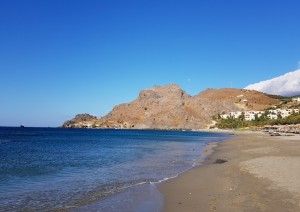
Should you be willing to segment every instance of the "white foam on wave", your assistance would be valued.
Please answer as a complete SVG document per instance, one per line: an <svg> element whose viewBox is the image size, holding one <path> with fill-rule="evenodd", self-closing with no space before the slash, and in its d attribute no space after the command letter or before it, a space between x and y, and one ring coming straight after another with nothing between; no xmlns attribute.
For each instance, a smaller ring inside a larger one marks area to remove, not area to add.
<svg viewBox="0 0 300 212"><path fill-rule="evenodd" d="M92 212L105 211L115 212L120 211L143 212L162 211L163 207L163 198L162 194L158 191L156 186L152 186L155 184L149 183L143 183L138 186L134 186L129 189L124 190L126 191L121 192L116 195L109 197L101 201L85 206L78 208L72 209L72 211L79 212L83 212L88 211Z"/></svg>

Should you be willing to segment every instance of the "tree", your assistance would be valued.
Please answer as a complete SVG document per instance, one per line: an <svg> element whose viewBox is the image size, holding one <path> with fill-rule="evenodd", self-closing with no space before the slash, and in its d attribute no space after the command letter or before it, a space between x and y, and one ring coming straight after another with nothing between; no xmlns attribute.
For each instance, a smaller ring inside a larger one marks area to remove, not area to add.
<svg viewBox="0 0 300 212"><path fill-rule="evenodd" d="M245 113L243 111L239 117L240 120L244 121L245 119Z"/></svg>

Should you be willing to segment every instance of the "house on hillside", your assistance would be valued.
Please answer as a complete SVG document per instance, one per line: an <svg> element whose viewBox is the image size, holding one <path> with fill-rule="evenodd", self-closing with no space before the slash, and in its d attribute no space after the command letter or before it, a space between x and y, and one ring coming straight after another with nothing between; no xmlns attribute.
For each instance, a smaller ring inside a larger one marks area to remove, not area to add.
<svg viewBox="0 0 300 212"><path fill-rule="evenodd" d="M296 97L292 98L292 101L295 102L300 102L300 97Z"/></svg>
<svg viewBox="0 0 300 212"><path fill-rule="evenodd" d="M277 119L278 117L278 115L276 114L269 114L266 116L270 119Z"/></svg>
<svg viewBox="0 0 300 212"><path fill-rule="evenodd" d="M237 119L241 117L243 115L245 120L247 121L251 121L262 116L265 112L266 111L236 111L234 112L229 112L231 113L221 115L222 120L223 119L227 119L230 118ZM270 113L266 116L270 119L277 119L281 117L281 118L285 118L295 113L299 113L299 109L274 109L272 110L267 110L268 113Z"/></svg>
<svg viewBox="0 0 300 212"><path fill-rule="evenodd" d="M238 119L242 114L244 112L240 111L236 111L234 112L230 112L230 117L235 118L233 119Z"/></svg>
<svg viewBox="0 0 300 212"><path fill-rule="evenodd" d="M255 120L257 116L257 118L258 118L262 116L263 112L264 111L246 111L244 115L245 115L245 120L248 121Z"/></svg>
<svg viewBox="0 0 300 212"><path fill-rule="evenodd" d="M230 114L224 114L220 115L221 119L226 119L230 118Z"/></svg>
<svg viewBox="0 0 300 212"><path fill-rule="evenodd" d="M287 117L293 114L294 113L299 113L299 109L276 109L274 110L269 110L270 113L274 115L278 115L276 116L280 115L283 118Z"/></svg>

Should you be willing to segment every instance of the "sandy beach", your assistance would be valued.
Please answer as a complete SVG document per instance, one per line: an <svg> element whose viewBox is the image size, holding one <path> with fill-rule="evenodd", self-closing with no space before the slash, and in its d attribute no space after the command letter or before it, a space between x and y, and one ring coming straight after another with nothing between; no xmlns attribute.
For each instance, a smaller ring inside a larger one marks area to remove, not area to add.
<svg viewBox="0 0 300 212"><path fill-rule="evenodd" d="M300 135L274 137L258 132L245 132L243 133L237 133L237 136L227 141L214 145L213 151L202 165L186 172L175 178L162 183L158 187L159 191L164 195L164 211L170 211L174 212L179 211L224 211L228 212L241 211L270 211L274 212L291 211L300 211ZM222 159L224 163L215 163L217 159Z"/></svg>

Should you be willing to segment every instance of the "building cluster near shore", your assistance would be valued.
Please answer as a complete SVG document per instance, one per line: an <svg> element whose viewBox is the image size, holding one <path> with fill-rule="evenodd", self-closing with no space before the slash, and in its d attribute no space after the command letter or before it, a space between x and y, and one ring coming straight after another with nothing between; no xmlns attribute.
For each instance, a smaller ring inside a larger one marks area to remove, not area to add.
<svg viewBox="0 0 300 212"><path fill-rule="evenodd" d="M300 102L300 97L296 97L292 98L292 101L295 102Z"/></svg>
<svg viewBox="0 0 300 212"><path fill-rule="evenodd" d="M269 119L272 119L285 118L293 114L298 113L299 113L299 109L269 109L271 110L261 111L237 111L224 114L223 114L219 116L223 119L235 119L242 118L247 121L251 121L261 117L264 114L266 114Z"/></svg>

